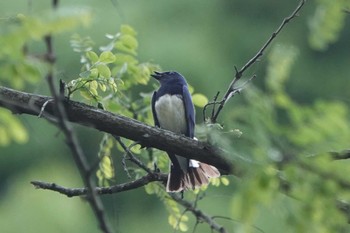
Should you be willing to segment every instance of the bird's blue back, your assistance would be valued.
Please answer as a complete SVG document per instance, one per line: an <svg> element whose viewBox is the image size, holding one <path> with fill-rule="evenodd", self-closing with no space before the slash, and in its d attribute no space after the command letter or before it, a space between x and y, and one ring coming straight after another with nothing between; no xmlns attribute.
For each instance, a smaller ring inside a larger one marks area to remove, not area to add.
<svg viewBox="0 0 350 233"><path fill-rule="evenodd" d="M185 114L187 125L187 131L185 135L192 138L194 137L195 119L195 114L194 107L192 101L185 78L180 74L176 72L165 72L161 73L157 73L156 77L159 81L161 85L159 89L154 94L152 100L152 109L154 117L155 123L159 127L159 123L156 112L154 108L155 104L162 96L167 95L176 95L181 98L184 104Z"/></svg>

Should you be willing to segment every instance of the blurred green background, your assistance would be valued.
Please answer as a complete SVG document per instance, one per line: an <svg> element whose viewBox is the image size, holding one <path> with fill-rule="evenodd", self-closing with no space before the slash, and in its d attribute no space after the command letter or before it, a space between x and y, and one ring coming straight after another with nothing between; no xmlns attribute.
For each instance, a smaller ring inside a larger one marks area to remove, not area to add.
<svg viewBox="0 0 350 233"><path fill-rule="evenodd" d="M294 9L298 1L286 0L232 0L210 1L194 0L190 1L122 0L101 1L93 0L72 0L60 2L60 6L88 7L93 13L93 20L90 26L66 33L54 37L54 46L57 53L57 67L60 79L69 80L77 77L80 71L79 55L73 52L69 43L70 36L76 32L83 36L89 36L99 45L106 43L105 34L117 32L121 24L129 24L138 32L139 48L139 61L150 61L160 65L165 70L176 70L183 74L196 90L211 98L219 91L224 93L234 74L234 66L241 67L253 56L287 15ZM81 187L82 183L62 136L56 128L42 119L30 116L19 116L31 135L27 144L14 144L0 148L0 228L3 233L26 232L98 232L98 227L88 204L81 198L70 198L48 191L36 190L29 182L33 180L54 182L67 187ZM298 55L286 86L288 92L294 100L300 103L310 103L317 99L338 100L350 104L349 80L350 52L349 48L350 30L350 16L346 19L344 28L335 42L322 49L316 49L309 43L310 31L309 26L315 13L317 1L308 1L297 19L288 24L273 44L293 45L298 49ZM147 195L141 189L103 197L113 226L117 232L173 232L167 222L167 212L156 197ZM235 188L233 183L228 187L210 188L204 201L199 203L202 209L213 215L226 216L230 214L229 205ZM0 21L19 14L40 14L50 8L50 1L45 0L27 1L0 1ZM102 134L94 130L76 126L84 150L90 159L95 157L98 150ZM270 215L278 218L280 209L259 217L261 224L255 232L279 232L282 227L278 221L271 221ZM266 72L267 56L263 56L260 61L244 74L244 79L257 74L254 84L263 88L263 79ZM235 96L228 104L221 117L222 124L230 120L225 115L241 101L241 96ZM38 85L28 87L26 91L41 94L49 94L44 78ZM37 53L45 51L44 44L34 41L29 47L31 52ZM239 221L217 220L229 228L234 225L239 225ZM119 165L117 172L117 180L128 181ZM212 232L205 224L201 224L195 232ZM154 86L150 85L138 88L148 93ZM197 111L199 123L202 119L201 111Z"/></svg>

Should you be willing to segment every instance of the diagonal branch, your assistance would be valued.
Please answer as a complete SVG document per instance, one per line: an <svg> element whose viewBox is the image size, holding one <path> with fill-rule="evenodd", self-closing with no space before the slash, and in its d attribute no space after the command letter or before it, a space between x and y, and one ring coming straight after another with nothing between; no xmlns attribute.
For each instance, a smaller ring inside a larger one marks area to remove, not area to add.
<svg viewBox="0 0 350 233"><path fill-rule="evenodd" d="M228 157L228 152L207 143L194 140L190 138L176 134L172 132L158 128L149 126L139 121L105 111L79 102L63 99L62 103L65 109L68 121L76 123L108 133L140 142L143 146L156 148L165 151L172 152L187 158L194 159L213 165L222 171L222 174L232 174L240 176L243 171L236 166L232 157ZM8 109L17 114L26 114L38 116L42 107L46 102L46 106L43 115L57 118L57 114L54 109L54 101L50 101L52 97L37 95L18 91L4 87L0 87L0 106Z"/></svg>
<svg viewBox="0 0 350 233"><path fill-rule="evenodd" d="M280 32L285 26L287 24L298 15L298 13L306 2L306 0L301 0L296 8L291 14L291 15L283 19L283 20L279 27L272 33L270 37L255 55L239 70L235 67L235 76L233 80L231 82L228 89L227 90L222 99L218 102L215 101L207 104L205 107L208 105L212 105L219 104L218 108L214 114L212 114L211 119L210 119L212 123L215 123L219 114L223 108L226 103L234 94L239 93L239 89L236 88L236 84L240 79L245 71L257 61L264 53L267 48Z"/></svg>
<svg viewBox="0 0 350 233"><path fill-rule="evenodd" d="M128 156L131 161L148 173L152 173L151 169L150 169L137 158L134 155L128 147L123 143L122 139L118 136L114 136L114 137L116 140L121 146L125 152Z"/></svg>

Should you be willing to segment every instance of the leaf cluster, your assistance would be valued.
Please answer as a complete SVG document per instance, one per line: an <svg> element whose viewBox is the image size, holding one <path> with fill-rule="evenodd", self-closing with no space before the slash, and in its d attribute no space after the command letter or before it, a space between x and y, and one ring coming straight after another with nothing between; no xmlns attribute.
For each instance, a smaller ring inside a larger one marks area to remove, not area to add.
<svg viewBox="0 0 350 233"><path fill-rule="evenodd" d="M93 52L92 42L90 38L82 38L78 35L74 35L71 40L72 49L81 54L81 58L82 68L79 74L79 78L71 80L67 85L68 94L69 98L74 92L79 91L81 95L87 100L97 102L108 102L115 98L118 89L126 91L134 85L141 84L146 85L150 78L150 74L154 71L160 69L157 65L146 62L141 64L136 57L137 53L138 43L136 37L136 33L133 28L127 25L122 25L119 33L114 35L108 34L106 36L109 41L108 44L99 48L100 52Z"/></svg>

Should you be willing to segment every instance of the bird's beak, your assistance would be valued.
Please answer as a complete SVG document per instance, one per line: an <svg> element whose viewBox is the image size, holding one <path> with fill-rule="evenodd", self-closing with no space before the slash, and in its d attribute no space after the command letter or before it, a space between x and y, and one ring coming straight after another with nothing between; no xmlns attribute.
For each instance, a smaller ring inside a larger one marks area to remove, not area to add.
<svg viewBox="0 0 350 233"><path fill-rule="evenodd" d="M160 72L155 71L154 74L151 74L152 77L158 80L159 80L162 75L162 73Z"/></svg>

